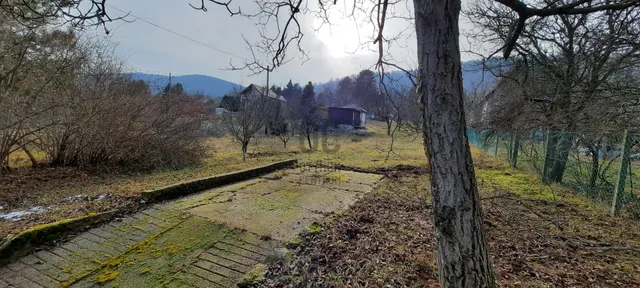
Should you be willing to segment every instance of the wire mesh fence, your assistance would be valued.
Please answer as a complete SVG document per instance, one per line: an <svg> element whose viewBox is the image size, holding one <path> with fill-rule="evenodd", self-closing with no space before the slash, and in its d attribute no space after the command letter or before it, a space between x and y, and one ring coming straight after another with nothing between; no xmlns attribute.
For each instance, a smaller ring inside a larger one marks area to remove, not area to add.
<svg viewBox="0 0 640 288"><path fill-rule="evenodd" d="M526 133L509 133L484 130L480 131L468 129L468 137L470 144L479 147L485 155L506 160L512 167L539 174L545 183L560 182L575 189L579 194L607 203L613 206L616 202L616 210L621 208L635 214L640 218L640 210L635 206L640 194L640 133L617 132L582 133L576 132L548 132L534 131Z"/></svg>

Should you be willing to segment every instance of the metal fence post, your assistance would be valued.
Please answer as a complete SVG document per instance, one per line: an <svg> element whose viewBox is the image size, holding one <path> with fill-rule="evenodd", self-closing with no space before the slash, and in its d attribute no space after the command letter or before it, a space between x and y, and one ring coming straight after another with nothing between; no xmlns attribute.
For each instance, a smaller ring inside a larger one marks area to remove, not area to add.
<svg viewBox="0 0 640 288"><path fill-rule="evenodd" d="M626 180L628 166L629 162L631 145L632 141L627 129L625 130L623 138L622 162L621 162L618 176L613 197L613 200L611 212L611 216L616 216L619 211L624 193L624 188Z"/></svg>

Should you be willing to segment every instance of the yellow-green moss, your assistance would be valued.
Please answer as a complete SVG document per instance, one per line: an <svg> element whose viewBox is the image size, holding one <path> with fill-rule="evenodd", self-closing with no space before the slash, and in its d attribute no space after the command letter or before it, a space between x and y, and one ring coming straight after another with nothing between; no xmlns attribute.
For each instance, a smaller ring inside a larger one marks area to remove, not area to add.
<svg viewBox="0 0 640 288"><path fill-rule="evenodd" d="M237 284L238 287L243 288L255 288L259 287L263 279L264 274L266 271L267 266L263 264L257 264L248 272L241 278Z"/></svg>
<svg viewBox="0 0 640 288"><path fill-rule="evenodd" d="M349 180L349 176L343 172L332 172L326 177L326 181L331 182L345 182Z"/></svg>
<svg viewBox="0 0 640 288"><path fill-rule="evenodd" d="M308 227L307 226L307 231L309 231L311 233L317 233L323 230L323 229L320 225L314 224L312 225Z"/></svg>
<svg viewBox="0 0 640 288"><path fill-rule="evenodd" d="M139 272L142 274L146 274L150 272L152 270L149 268L144 268Z"/></svg>
<svg viewBox="0 0 640 288"><path fill-rule="evenodd" d="M500 169L478 169L476 173L478 181L484 190L491 191L502 191L515 194L523 198L541 200L552 202L561 201L581 205L590 205L587 199L578 195L574 195L568 188L557 185L546 185L541 182L540 178L535 175L512 170Z"/></svg>
<svg viewBox="0 0 640 288"><path fill-rule="evenodd" d="M97 277L97 281L98 283L102 283L114 280L120 273L116 271L105 271Z"/></svg>

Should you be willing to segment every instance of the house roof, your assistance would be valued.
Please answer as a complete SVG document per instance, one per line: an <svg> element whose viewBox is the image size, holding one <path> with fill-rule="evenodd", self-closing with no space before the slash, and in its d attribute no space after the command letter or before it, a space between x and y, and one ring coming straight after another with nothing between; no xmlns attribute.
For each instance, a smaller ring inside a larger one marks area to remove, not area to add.
<svg viewBox="0 0 640 288"><path fill-rule="evenodd" d="M284 102L288 101L282 96L278 95L270 89L266 89L265 87L254 84L250 84L249 86L244 89L241 93L244 94L248 93L252 91L256 91L256 92L260 93L260 95L264 97L265 96L270 98L279 100ZM268 91L268 95L264 95L264 91Z"/></svg>
<svg viewBox="0 0 640 288"><path fill-rule="evenodd" d="M346 109L350 109L355 110L360 112L364 112L366 113L367 111L361 107L357 105L353 104L349 104L351 105L347 105L340 108Z"/></svg>

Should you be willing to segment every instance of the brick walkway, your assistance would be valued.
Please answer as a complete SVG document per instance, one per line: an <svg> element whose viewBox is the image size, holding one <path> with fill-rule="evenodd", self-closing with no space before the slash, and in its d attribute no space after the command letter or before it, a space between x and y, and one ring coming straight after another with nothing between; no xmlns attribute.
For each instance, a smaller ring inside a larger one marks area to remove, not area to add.
<svg viewBox="0 0 640 288"><path fill-rule="evenodd" d="M198 216L185 216L175 211L153 208L139 212L131 217L89 230L58 247L48 250L42 250L27 256L0 269L0 287L63 287L72 285L72 287L113 287L113 281L100 282L99 278L116 265L126 265L128 258L135 259L141 247L152 241L162 240L163 236L178 228L179 224L194 220ZM229 230L209 240L214 245L203 251L195 251L194 260L182 269L160 281L141 281L147 284L157 284L162 286L183 287L231 287L256 264L264 262L267 256L277 246L277 241L263 241L251 233L234 230ZM167 265L175 263L162 260ZM122 272L118 272L117 277L122 277Z"/></svg>
<svg viewBox="0 0 640 288"><path fill-rule="evenodd" d="M316 177L318 173L298 170L289 171L287 175L275 174L198 194L175 201L156 205L130 216L87 231L56 247L38 251L0 268L0 288L5 287L234 287L238 280L256 265L262 263L280 247L313 222L322 219L324 213L345 209L362 194L371 191L381 176L350 172L341 176L329 171L324 174L344 179L326 184L327 188L322 188L323 183L303 183L305 179L326 179ZM270 230L276 231L269 237L260 237Z"/></svg>

